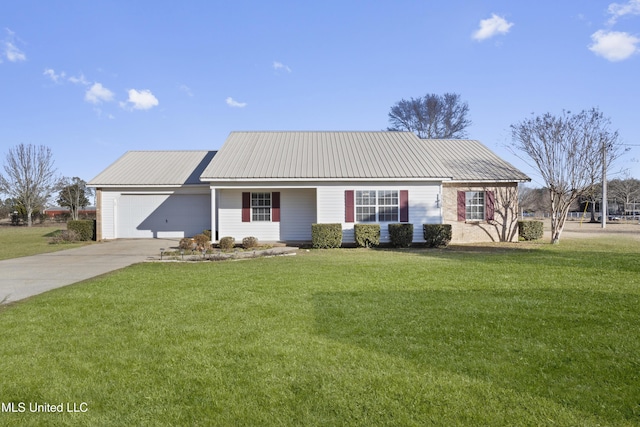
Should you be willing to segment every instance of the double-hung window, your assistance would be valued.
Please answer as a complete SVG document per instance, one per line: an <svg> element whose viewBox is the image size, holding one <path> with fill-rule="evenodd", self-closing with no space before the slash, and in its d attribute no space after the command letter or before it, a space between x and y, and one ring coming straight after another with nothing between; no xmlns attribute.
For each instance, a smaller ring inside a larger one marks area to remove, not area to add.
<svg viewBox="0 0 640 427"><path fill-rule="evenodd" d="M359 190L355 192L355 210L357 222L397 222L399 210L399 199L397 190Z"/></svg>
<svg viewBox="0 0 640 427"><path fill-rule="evenodd" d="M280 222L280 198L281 193L277 191L273 192L242 192L242 222Z"/></svg>
<svg viewBox="0 0 640 427"><path fill-rule="evenodd" d="M465 193L465 209L466 207L465 218L467 220L479 220L481 221L485 219L485 191L469 191Z"/></svg>
<svg viewBox="0 0 640 427"><path fill-rule="evenodd" d="M258 193L251 193L251 205L252 221L271 221L271 193L267 192L260 192Z"/></svg>
<svg viewBox="0 0 640 427"><path fill-rule="evenodd" d="M398 222L398 205L399 207L398 191L393 191L386 190L382 191L378 191L378 222Z"/></svg>
<svg viewBox="0 0 640 427"><path fill-rule="evenodd" d="M458 221L468 221L472 222L485 221L493 221L495 212L495 191L457 191L457 213Z"/></svg>

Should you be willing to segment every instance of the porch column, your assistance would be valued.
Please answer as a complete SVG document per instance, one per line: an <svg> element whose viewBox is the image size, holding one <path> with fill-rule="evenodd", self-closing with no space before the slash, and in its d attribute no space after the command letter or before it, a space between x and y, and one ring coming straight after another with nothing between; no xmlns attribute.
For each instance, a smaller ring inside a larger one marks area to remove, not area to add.
<svg viewBox="0 0 640 427"><path fill-rule="evenodd" d="M96 204L96 241L98 242L102 241L103 235L102 228L103 224L102 217L102 188L96 188L96 200L95 198Z"/></svg>
<svg viewBox="0 0 640 427"><path fill-rule="evenodd" d="M217 205L217 193L216 189L212 185L211 190L211 238L213 242L218 242L217 229L217 217L216 213Z"/></svg>

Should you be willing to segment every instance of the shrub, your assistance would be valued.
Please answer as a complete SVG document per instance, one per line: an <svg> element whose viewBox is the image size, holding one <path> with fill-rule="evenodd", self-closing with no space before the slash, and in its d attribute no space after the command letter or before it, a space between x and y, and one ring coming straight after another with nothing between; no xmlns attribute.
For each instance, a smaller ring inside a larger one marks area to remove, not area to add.
<svg viewBox="0 0 640 427"><path fill-rule="evenodd" d="M210 238L208 237L204 234L199 234L193 237L193 239L196 245L196 249L200 250L204 250L209 249L210 245Z"/></svg>
<svg viewBox="0 0 640 427"><path fill-rule="evenodd" d="M211 230L203 230L202 234L208 237L209 242L210 241L212 240L211 238L212 234Z"/></svg>
<svg viewBox="0 0 640 427"><path fill-rule="evenodd" d="M245 249L250 249L254 248L258 246L258 240L256 237L251 236L243 238L242 243L242 247Z"/></svg>
<svg viewBox="0 0 640 427"><path fill-rule="evenodd" d="M355 224L354 227L355 239L357 246L361 247L365 247L378 246L380 243L380 224Z"/></svg>
<svg viewBox="0 0 640 427"><path fill-rule="evenodd" d="M446 247L450 242L452 238L452 226L449 224L423 224L423 234L426 246L431 247Z"/></svg>
<svg viewBox="0 0 640 427"><path fill-rule="evenodd" d="M50 242L55 244L72 242L79 241L80 237L78 233L74 230L64 230L51 237Z"/></svg>
<svg viewBox="0 0 640 427"><path fill-rule="evenodd" d="M543 225L543 221L518 221L519 237L523 240L527 241L541 239L544 233Z"/></svg>
<svg viewBox="0 0 640 427"><path fill-rule="evenodd" d="M413 224L405 223L394 223L388 225L388 229L390 237L390 242L392 246L397 247L409 247L413 240Z"/></svg>
<svg viewBox="0 0 640 427"><path fill-rule="evenodd" d="M184 250L188 250L191 251L195 249L196 245L193 239L191 238L182 238L179 243L179 248Z"/></svg>
<svg viewBox="0 0 640 427"><path fill-rule="evenodd" d="M312 244L313 248L337 248L341 246L342 242L342 225L338 223L333 224L312 224Z"/></svg>
<svg viewBox="0 0 640 427"><path fill-rule="evenodd" d="M95 235L95 229L93 220L71 220L67 222L67 229L75 231L78 235L80 241L86 241L93 240Z"/></svg>
<svg viewBox="0 0 640 427"><path fill-rule="evenodd" d="M231 250L234 248L235 244L235 238L234 238L230 236L225 236L220 239L219 244L220 248L225 251Z"/></svg>

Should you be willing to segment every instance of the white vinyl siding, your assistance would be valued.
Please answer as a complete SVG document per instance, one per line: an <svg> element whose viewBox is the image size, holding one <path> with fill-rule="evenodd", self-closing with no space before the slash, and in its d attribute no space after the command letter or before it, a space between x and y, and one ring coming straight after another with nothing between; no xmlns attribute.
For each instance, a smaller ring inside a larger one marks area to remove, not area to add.
<svg viewBox="0 0 640 427"><path fill-rule="evenodd" d="M101 208L102 222L102 238L106 240L115 239L115 207L117 198L120 194L119 192L103 191L102 194Z"/></svg>
<svg viewBox="0 0 640 427"><path fill-rule="evenodd" d="M229 236L233 237L239 242L245 237L251 236L256 237L260 241L311 241L311 224L316 222L316 200L315 196L316 190L312 188L294 188L290 189L268 188L270 189L261 188L257 189L217 189L218 199L217 206L218 238ZM261 193L267 193L280 192L280 222L266 221L260 221L242 222L242 192Z"/></svg>
<svg viewBox="0 0 640 427"><path fill-rule="evenodd" d="M352 244L355 240L353 223L345 223L345 190L354 190L354 196L357 191L397 191L408 190L409 221L414 227L414 242L424 242L422 224L430 223L434 224L442 223L442 216L440 203L441 199L441 185L437 183L423 183L401 182L390 185L373 185L369 183L356 182L352 184L338 183L321 186L317 188L317 223L341 223L343 227L343 242ZM381 242L389 242L387 222L381 224Z"/></svg>

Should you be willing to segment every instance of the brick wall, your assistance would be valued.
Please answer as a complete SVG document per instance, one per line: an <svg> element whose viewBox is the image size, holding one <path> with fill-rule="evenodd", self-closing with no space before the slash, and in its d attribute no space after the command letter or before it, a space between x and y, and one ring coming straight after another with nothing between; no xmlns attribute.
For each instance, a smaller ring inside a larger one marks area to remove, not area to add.
<svg viewBox="0 0 640 427"><path fill-rule="evenodd" d="M462 183L448 184L444 183L443 188L443 223L452 225L452 243L465 243L509 241L518 241L517 224L518 217L517 190L517 183L494 184L483 186ZM457 191L493 191L495 196L494 211L494 221L458 221Z"/></svg>

